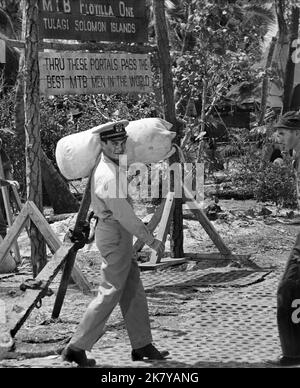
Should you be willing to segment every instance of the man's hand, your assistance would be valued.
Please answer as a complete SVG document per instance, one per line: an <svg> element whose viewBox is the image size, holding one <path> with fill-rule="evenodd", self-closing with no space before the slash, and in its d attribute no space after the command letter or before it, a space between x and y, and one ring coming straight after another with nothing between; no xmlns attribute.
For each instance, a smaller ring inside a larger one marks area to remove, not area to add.
<svg viewBox="0 0 300 388"><path fill-rule="evenodd" d="M165 248L165 244L161 241L157 239L154 239L153 243L150 246L152 249L156 251L158 255L162 256L164 252Z"/></svg>
<svg viewBox="0 0 300 388"><path fill-rule="evenodd" d="M14 180L7 180L11 186L15 186L17 190L20 188L19 182Z"/></svg>

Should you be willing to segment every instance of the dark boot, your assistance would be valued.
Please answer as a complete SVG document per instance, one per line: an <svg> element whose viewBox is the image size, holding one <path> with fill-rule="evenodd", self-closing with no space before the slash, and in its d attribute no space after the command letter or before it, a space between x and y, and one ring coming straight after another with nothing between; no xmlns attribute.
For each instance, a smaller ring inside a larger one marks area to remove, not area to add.
<svg viewBox="0 0 300 388"><path fill-rule="evenodd" d="M300 357L291 357L283 356L278 359L278 361L279 365L284 366L288 366L299 365L300 363Z"/></svg>
<svg viewBox="0 0 300 388"><path fill-rule="evenodd" d="M300 357L292 357L282 356L276 359L269 359L265 361L268 364L276 366L291 366L300 365Z"/></svg>
<svg viewBox="0 0 300 388"><path fill-rule="evenodd" d="M149 360L163 360L169 355L169 351L161 351L161 353L158 349L157 350L153 344L149 344L141 348L135 349L132 350L132 354L131 354L133 362L134 361L140 361L144 359L145 358Z"/></svg>
<svg viewBox="0 0 300 388"><path fill-rule="evenodd" d="M72 362L74 362L78 364L78 366L83 367L91 367L96 365L96 363L95 359L88 359L86 355L85 350L74 347L76 346L69 345L64 349L62 353L62 357L63 361Z"/></svg>
<svg viewBox="0 0 300 388"><path fill-rule="evenodd" d="M277 361L277 365L282 366L288 366L299 365L300 363L300 357L293 357L281 356L283 357L279 357L276 361Z"/></svg>

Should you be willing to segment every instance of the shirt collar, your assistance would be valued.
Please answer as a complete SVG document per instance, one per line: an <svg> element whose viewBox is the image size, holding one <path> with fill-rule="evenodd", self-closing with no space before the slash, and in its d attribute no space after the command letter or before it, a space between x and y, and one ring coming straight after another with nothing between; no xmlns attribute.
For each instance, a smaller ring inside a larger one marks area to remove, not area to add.
<svg viewBox="0 0 300 388"><path fill-rule="evenodd" d="M114 161L107 156L102 152L102 157L101 159L103 162L112 164L114 167L120 171L125 172L127 172L127 167L129 166L125 165L122 165L124 164L119 165Z"/></svg>

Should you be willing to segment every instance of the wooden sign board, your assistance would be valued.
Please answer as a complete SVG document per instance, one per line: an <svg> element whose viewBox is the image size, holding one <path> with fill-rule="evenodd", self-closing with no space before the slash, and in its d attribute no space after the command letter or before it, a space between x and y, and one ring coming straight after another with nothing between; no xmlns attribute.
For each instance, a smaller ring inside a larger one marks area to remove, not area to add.
<svg viewBox="0 0 300 388"><path fill-rule="evenodd" d="M6 54L5 41L0 39L0 63L6 63Z"/></svg>
<svg viewBox="0 0 300 388"><path fill-rule="evenodd" d="M150 65L150 57L146 54L112 53L58 52L44 52L39 54L40 82L40 91L42 95L83 94L145 93L152 92L152 75Z"/></svg>
<svg viewBox="0 0 300 388"><path fill-rule="evenodd" d="M148 41L147 30L148 25L146 15L146 9L145 0L125 0L121 1L117 0L39 0L40 24L40 34L41 38L102 42L105 41L112 41L130 43L137 42L142 43Z"/></svg>

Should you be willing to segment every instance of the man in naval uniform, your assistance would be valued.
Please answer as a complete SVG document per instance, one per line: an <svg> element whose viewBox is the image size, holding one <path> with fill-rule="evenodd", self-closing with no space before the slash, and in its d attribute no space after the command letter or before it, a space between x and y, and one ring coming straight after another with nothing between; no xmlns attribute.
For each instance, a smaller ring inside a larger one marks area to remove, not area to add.
<svg viewBox="0 0 300 388"><path fill-rule="evenodd" d="M296 184L298 207L300 208L300 151L300 113L295 111L289 111L282 116L275 125L274 128L276 129L278 142L281 146L283 151L288 152L293 149L294 166L294 170L296 179Z"/></svg>
<svg viewBox="0 0 300 388"><path fill-rule="evenodd" d="M273 362L278 365L285 366L300 365L300 332L299 319L297 315L297 303L300 299L300 232L297 237L286 264L284 272L279 283L277 293L277 318L278 328L282 352L282 356ZM299 161L300 153L300 112L290 111L281 116L278 121L274 126L277 131L277 135L278 141L281 145L284 151L288 151L293 150L294 162L294 170L296 178L297 198L299 208L300 206L300 165Z"/></svg>
<svg viewBox="0 0 300 388"><path fill-rule="evenodd" d="M133 361L145 359L160 360L165 358L169 353L165 351L159 352L152 343L152 338L146 296L140 277L139 269L133 253L133 235L140 239L159 254L164 252L164 243L154 238L142 221L136 217L127 195L127 187L126 168L119 162L120 158L125 152L127 134L125 128L129 122L124 120L116 123L111 123L95 128L94 133L99 134L102 150L101 159L93 174L91 188L91 205L98 220L95 235L96 243L103 259L101 269L102 275L98 295L90 304L70 342L61 355L64 361L75 362L80 366L90 366L95 365L95 360L88 359L85 352L90 350L103 334L105 325L114 308L119 302L132 348L131 356Z"/></svg>

